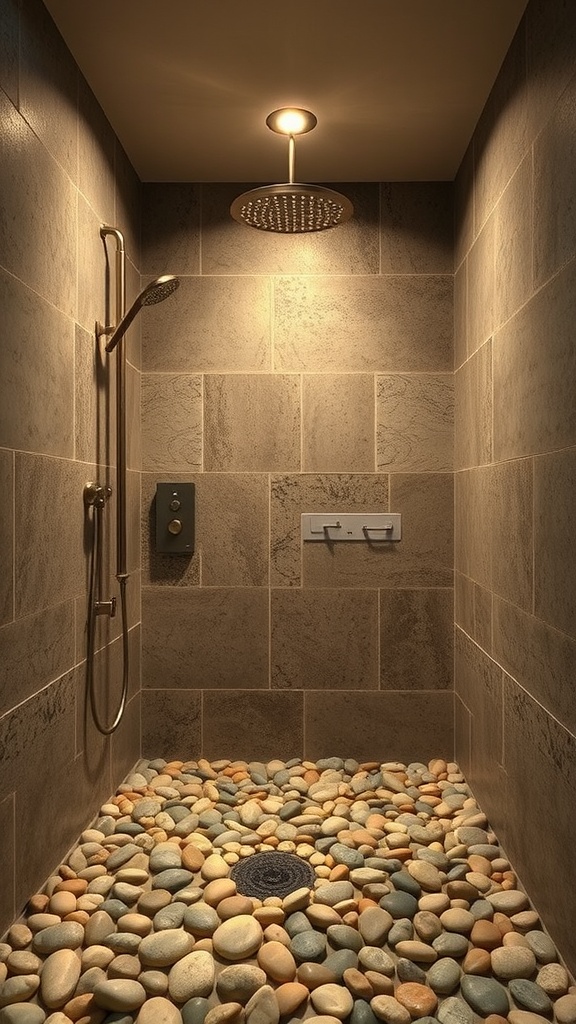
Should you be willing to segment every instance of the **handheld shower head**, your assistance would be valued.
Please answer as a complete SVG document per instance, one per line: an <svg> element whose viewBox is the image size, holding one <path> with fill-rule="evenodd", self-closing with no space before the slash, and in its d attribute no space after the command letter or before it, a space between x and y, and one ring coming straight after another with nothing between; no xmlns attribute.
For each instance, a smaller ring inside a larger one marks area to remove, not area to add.
<svg viewBox="0 0 576 1024"><path fill-rule="evenodd" d="M131 324L142 307L146 305L152 305L161 302L174 292L179 286L180 282L178 278L172 275L164 275L147 284L139 294L129 309L114 328L97 328L98 336L112 332L105 348L106 353L112 352Z"/></svg>

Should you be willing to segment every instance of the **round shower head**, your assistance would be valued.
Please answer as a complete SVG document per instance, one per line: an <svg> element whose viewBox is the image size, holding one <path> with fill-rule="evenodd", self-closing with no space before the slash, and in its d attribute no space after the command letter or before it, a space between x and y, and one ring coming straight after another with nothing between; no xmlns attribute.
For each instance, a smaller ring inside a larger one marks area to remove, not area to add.
<svg viewBox="0 0 576 1024"><path fill-rule="evenodd" d="M318 118L311 112L300 108L282 108L267 115L266 124L271 130L289 136L289 179L288 183L267 185L248 191L235 199L230 208L231 216L239 222L264 231L285 234L309 233L335 227L346 222L353 214L353 205L347 197L329 188L320 185L295 183L294 176L295 142L294 136L307 133L315 127Z"/></svg>
<svg viewBox="0 0 576 1024"><path fill-rule="evenodd" d="M112 352L131 324L140 310L144 306L156 304L167 298L178 288L180 283L177 277L170 275L164 275L154 280L144 287L112 332L109 340L105 347L107 353ZM97 336L110 333L111 328L102 328L98 330L99 325L97 325Z"/></svg>
<svg viewBox="0 0 576 1024"><path fill-rule="evenodd" d="M337 226L350 218L353 212L352 203L343 195L333 190L317 185L294 183L286 183L259 187L247 192L240 196L232 203L230 211L233 218L250 226L261 230L278 233L303 233L323 230Z"/></svg>
<svg viewBox="0 0 576 1024"><path fill-rule="evenodd" d="M144 288L139 297L141 305L150 305L158 303L164 300L178 288L180 283L178 278L172 275L164 275L151 282Z"/></svg>

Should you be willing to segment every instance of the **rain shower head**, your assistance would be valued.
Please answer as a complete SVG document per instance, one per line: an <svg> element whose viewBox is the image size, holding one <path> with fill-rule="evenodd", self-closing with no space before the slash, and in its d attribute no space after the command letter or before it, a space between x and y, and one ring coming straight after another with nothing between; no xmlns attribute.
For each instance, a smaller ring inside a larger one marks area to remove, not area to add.
<svg viewBox="0 0 576 1024"><path fill-rule="evenodd" d="M115 328L104 328L97 324L97 333L98 337L112 332L110 338L105 347L107 353L112 352L131 324L142 307L159 303L171 295L179 286L180 282L177 277L170 275L164 275L149 283L139 294L130 308L125 314Z"/></svg>
<svg viewBox="0 0 576 1024"><path fill-rule="evenodd" d="M294 181L295 135L307 133L315 127L317 120L312 112L298 108L282 108L269 114L265 122L271 130L289 136L289 179L287 183L262 186L247 192L236 198L231 205L230 212L234 219L251 227L270 232L286 234L314 232L338 226L349 220L353 213L353 205L347 197L325 186L298 183Z"/></svg>

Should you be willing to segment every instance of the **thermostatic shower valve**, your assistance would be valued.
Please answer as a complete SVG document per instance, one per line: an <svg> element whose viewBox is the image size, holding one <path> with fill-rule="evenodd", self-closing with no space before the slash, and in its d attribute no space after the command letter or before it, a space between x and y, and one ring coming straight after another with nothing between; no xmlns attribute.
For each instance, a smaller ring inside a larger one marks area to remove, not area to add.
<svg viewBox="0 0 576 1024"><path fill-rule="evenodd" d="M194 551L195 495L195 485L191 483L157 483L155 501L156 523L156 550L161 553L184 554L192 555Z"/></svg>

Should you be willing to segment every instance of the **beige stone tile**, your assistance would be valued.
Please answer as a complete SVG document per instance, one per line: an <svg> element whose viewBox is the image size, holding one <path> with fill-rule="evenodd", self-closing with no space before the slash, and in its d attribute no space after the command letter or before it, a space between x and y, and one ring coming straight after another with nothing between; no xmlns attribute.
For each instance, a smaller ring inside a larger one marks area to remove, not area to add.
<svg viewBox="0 0 576 1024"><path fill-rule="evenodd" d="M205 691L203 695L203 755L210 759L225 757L268 760L275 757L286 759L303 756L303 692L244 690Z"/></svg>
<svg viewBox="0 0 576 1024"><path fill-rule="evenodd" d="M495 335L493 352L494 396L494 458L499 461L567 447L576 443L576 421L573 380L574 347L573 338L573 296L576 290L576 262L572 261Z"/></svg>
<svg viewBox="0 0 576 1024"><path fill-rule="evenodd" d="M200 274L200 226L201 186L189 183L143 183L142 192L143 213L142 230L142 273L149 275L175 274L192 275Z"/></svg>
<svg viewBox="0 0 576 1024"><path fill-rule="evenodd" d="M481 467L476 469L455 473L455 569L489 590L491 586L491 554L493 525L486 513L490 505L491 489L491 467Z"/></svg>
<svg viewBox="0 0 576 1024"><path fill-rule="evenodd" d="M14 453L0 449L0 624L12 622L14 614L14 460Z"/></svg>
<svg viewBox="0 0 576 1024"><path fill-rule="evenodd" d="M533 580L532 467L531 460L521 460L493 466L491 470L491 493L489 506L492 558L492 589L499 595L530 611L532 607Z"/></svg>
<svg viewBox="0 0 576 1024"><path fill-rule="evenodd" d="M118 221L116 214L114 170L116 149L114 132L98 101L84 78L80 75L79 84L79 167L78 180L80 190L101 219L103 223L117 227L126 235L126 226ZM116 242L110 237L107 242L110 252L111 265L114 266Z"/></svg>
<svg viewBox="0 0 576 1024"><path fill-rule="evenodd" d="M16 0L10 0L10 2L3 4L0 10L0 86L11 100L14 105L18 105L19 51L19 34L20 30L19 19L20 3Z"/></svg>
<svg viewBox="0 0 576 1024"><path fill-rule="evenodd" d="M223 589L144 588L142 594L142 626L143 630L142 681L144 687L155 689L162 688L254 688L267 686L269 673L269 628L268 591L263 588Z"/></svg>
<svg viewBox="0 0 576 1024"><path fill-rule="evenodd" d="M474 636L477 642L488 654L492 654L493 649L492 634L492 614L493 596L492 591L486 589L476 584L474 586L474 613L475 629Z"/></svg>
<svg viewBox="0 0 576 1024"><path fill-rule="evenodd" d="M232 220L229 213L230 204L239 195L256 186L248 183L232 184L214 184L202 186L202 273L207 274L288 274L299 273L322 274L377 274L379 269L379 187L377 183L346 183L340 185L331 182L329 187L340 191L349 197L354 206L354 218L337 229L305 235L276 235L249 228Z"/></svg>
<svg viewBox="0 0 576 1024"><path fill-rule="evenodd" d="M468 287L468 260L465 258L455 273L454 278L454 370L458 369L466 360L468 352L468 319L467 315Z"/></svg>
<svg viewBox="0 0 576 1024"><path fill-rule="evenodd" d="M451 374L406 374L380 375L376 379L377 452L377 470L387 472L448 472L453 470L454 419L454 397L453 378Z"/></svg>
<svg viewBox="0 0 576 1024"><path fill-rule="evenodd" d="M373 276L359 275L355 277L330 278L325 276L276 278L274 286L274 368L283 371L379 372L448 371L452 369L453 310L452 306L453 276L429 275Z"/></svg>
<svg viewBox="0 0 576 1024"><path fill-rule="evenodd" d="M174 481L171 475L162 473L149 474L143 473L141 477L141 556L143 585L182 587L198 586L200 582L201 555L197 544L193 556L160 553L156 551L156 523L155 500L157 483L170 483ZM179 473L177 482L198 484L198 478L187 474Z"/></svg>
<svg viewBox="0 0 576 1024"><path fill-rule="evenodd" d="M393 182L381 184L381 274L449 274L453 272L453 182Z"/></svg>
<svg viewBox="0 0 576 1024"><path fill-rule="evenodd" d="M470 770L471 724L471 717L468 708L464 705L459 696L455 694L454 706L455 726L455 759L464 774L467 778Z"/></svg>
<svg viewBox="0 0 576 1024"><path fill-rule="evenodd" d="M454 378L455 405L454 416L454 461L456 469L464 469L485 464L491 461L492 449L492 342L489 338L456 372Z"/></svg>
<svg viewBox="0 0 576 1024"><path fill-rule="evenodd" d="M270 369L271 319L271 285L266 277L191 277L181 276L179 290L165 302L149 307L142 322L142 366L145 371L177 373L220 372L258 372Z"/></svg>
<svg viewBox="0 0 576 1024"><path fill-rule="evenodd" d="M20 48L18 105L23 117L46 148L74 182L78 181L77 109L76 104L79 76L77 65L48 12L44 4L28 1L20 4Z"/></svg>
<svg viewBox="0 0 576 1024"><path fill-rule="evenodd" d="M202 749L202 691L193 689L144 689L142 693L142 753L144 757L151 759L163 757L168 761L174 759L188 760L199 757Z"/></svg>
<svg viewBox="0 0 576 1024"><path fill-rule="evenodd" d="M573 860L565 855L576 843L576 823L573 814L566 812L572 806L575 783L576 737L567 731L519 686L507 679L505 691L505 761L508 783L506 851L528 892L538 892L538 911L546 928L568 964L576 963L576 940L574 934L572 904L567 895L572 889ZM539 836L539 841L535 843L525 841L526 834ZM554 871L542 871L542 863L554 865Z"/></svg>
<svg viewBox="0 0 576 1024"><path fill-rule="evenodd" d="M454 228L455 238L454 242L455 254L454 269L459 268L470 249L474 239L474 226L475 222L474 209L474 141L472 138L464 155L454 181Z"/></svg>
<svg viewBox="0 0 576 1024"><path fill-rule="evenodd" d="M35 612L73 597L84 590L86 577L86 558L83 547L84 531L84 511L82 507L82 493L88 467L81 464L17 452L15 476L15 500L17 508L26 509L26 516L16 520L15 545L16 613L17 617Z"/></svg>
<svg viewBox="0 0 576 1024"><path fill-rule="evenodd" d="M453 685L453 643L454 599L452 590L425 589L419 590L398 589L380 591L380 688L388 690L451 690Z"/></svg>
<svg viewBox="0 0 576 1024"><path fill-rule="evenodd" d="M17 910L15 903L15 876L16 862L15 839L15 794L13 793L0 801L0 856L2 860L3 869L0 875L0 928L4 934L16 918Z"/></svg>
<svg viewBox="0 0 576 1024"><path fill-rule="evenodd" d="M3 684L0 705L0 716L61 675L74 663L74 606L72 602L66 602L32 615L8 623L0 629L0 662L3 667Z"/></svg>
<svg viewBox="0 0 576 1024"><path fill-rule="evenodd" d="M471 723L470 761L467 778L474 790L485 794L493 780L498 777L503 761L503 719L502 669L463 632L457 628L455 638L455 657L454 678L456 694L470 713ZM490 812L495 801L493 797L490 801Z"/></svg>
<svg viewBox="0 0 576 1024"><path fill-rule="evenodd" d="M141 425L142 421L141 404L141 373L128 363L126 370L125 396L126 436L126 451L127 467L132 470L140 471L142 462Z"/></svg>
<svg viewBox="0 0 576 1024"><path fill-rule="evenodd" d="M291 472L300 470L300 377L295 374L230 374L224 375L210 374L205 376L204 391L204 467L206 471L227 472Z"/></svg>
<svg viewBox="0 0 576 1024"><path fill-rule="evenodd" d="M383 475L345 474L337 475L297 474L291 475L272 475L271 483L271 586L301 586L302 547L301 536L301 514L306 512L359 511L369 512L388 511L388 477Z"/></svg>
<svg viewBox="0 0 576 1024"><path fill-rule="evenodd" d="M378 591L292 589L271 590L271 642L272 686L277 688L346 690L378 688Z"/></svg>
<svg viewBox="0 0 576 1024"><path fill-rule="evenodd" d="M453 483L451 474L393 474L390 479L390 506L379 510L402 513L402 540L398 542L366 543L336 543L331 545L317 542L306 542L303 552L303 582L306 587L453 587Z"/></svg>
<svg viewBox="0 0 576 1024"><path fill-rule="evenodd" d="M267 586L269 575L269 495L268 480L266 474L203 474L196 478L197 502L196 537L201 560L201 578L203 587Z"/></svg>
<svg viewBox="0 0 576 1024"><path fill-rule="evenodd" d="M325 374L311 375L305 374L302 381L302 467L305 472L371 472L375 469L374 378L370 374Z"/></svg>
<svg viewBox="0 0 576 1024"><path fill-rule="evenodd" d="M3 173L3 202L5 213L0 226L0 248L4 269L17 277L67 316L74 317L76 306L76 249L77 201L75 189L60 165L51 157L26 123L16 112L4 94L0 92L0 119L4 128L0 145L0 157Z"/></svg>
<svg viewBox="0 0 576 1024"><path fill-rule="evenodd" d="M495 283L495 217L493 214L485 224L477 237L467 257L467 347L469 356L488 340L493 333L494 325Z"/></svg>
<svg viewBox="0 0 576 1024"><path fill-rule="evenodd" d="M119 714L122 702L124 672L128 670L127 687L127 701L121 720L130 718L129 703L140 690L140 653L141 639L140 626L136 625L128 630L128 661L124 664L123 642L120 637L96 653L93 662L93 698L90 697L84 664L77 673L76 696L76 755L82 754L84 765L95 770L104 763L108 749L106 738L100 732L96 724L96 718L106 728L110 727ZM134 763L138 752L129 765Z"/></svg>
<svg viewBox="0 0 576 1024"><path fill-rule="evenodd" d="M38 790L38 765L46 773L57 770L74 759L75 709L75 689L74 672L68 672L57 680L17 706L0 719L0 748L3 752L2 775L0 798L23 786L26 780L35 780Z"/></svg>
<svg viewBox="0 0 576 1024"><path fill-rule="evenodd" d="M534 458L534 609L537 616L576 639L576 598L574 592L574 584L576 564L576 544L573 521L576 480L576 448Z"/></svg>
<svg viewBox="0 0 576 1024"><path fill-rule="evenodd" d="M495 212L495 274L494 319L495 325L502 324L528 300L533 291L532 252L533 231L532 216L533 205L532 156L531 150L519 166L499 200Z"/></svg>
<svg viewBox="0 0 576 1024"><path fill-rule="evenodd" d="M454 622L466 633L471 637L475 638L474 592L475 588L474 582L460 572L456 571L454 582Z"/></svg>
<svg viewBox="0 0 576 1024"><path fill-rule="evenodd" d="M0 408L0 445L70 458L73 454L74 420L74 331L70 321L36 294L11 276L0 271L0 305L2 309L5 338L0 350L0 377L4 383L3 398Z"/></svg>
<svg viewBox="0 0 576 1024"><path fill-rule="evenodd" d="M95 325L97 321L103 323L106 319L110 323L112 318L107 309L107 269L104 246L100 233L101 219L82 194L78 193L77 203L78 231L77 287L78 295L77 328L79 324L90 336L93 362L95 362L97 349L103 362L104 339L97 342L95 336Z"/></svg>
<svg viewBox="0 0 576 1024"><path fill-rule="evenodd" d="M550 119L534 143L534 282L536 287L540 286L576 254L576 217L574 208L572 168L576 159L575 127L576 77L573 77L554 107Z"/></svg>
<svg viewBox="0 0 576 1024"><path fill-rule="evenodd" d="M453 694L444 692L362 691L310 691L305 693L305 756L311 760L331 756L354 757L360 761L381 760L427 761L433 757L453 758Z"/></svg>
<svg viewBox="0 0 576 1024"><path fill-rule="evenodd" d="M115 790L119 784L133 768L141 755L141 700L140 691L131 698L118 730L112 736L110 757L112 784L112 789Z"/></svg>
<svg viewBox="0 0 576 1024"><path fill-rule="evenodd" d="M576 734L576 711L573 698L573 682L576 672L576 641L506 601L494 598L494 656L507 672L540 704L572 732Z"/></svg>
<svg viewBox="0 0 576 1024"><path fill-rule="evenodd" d="M139 570L141 566L141 549L140 532L141 519L140 472L129 470L127 474L126 489L126 551L128 572L133 573Z"/></svg>
<svg viewBox="0 0 576 1024"><path fill-rule="evenodd" d="M154 374L142 374L142 469L149 472L160 471L164 473L200 469L202 465L202 377L196 374Z"/></svg>
<svg viewBox="0 0 576 1024"><path fill-rule="evenodd" d="M528 110L530 137L534 139L553 115L554 106L574 74L574 49L576 41L576 10L570 0L531 0L525 15L526 26Z"/></svg>
<svg viewBox="0 0 576 1024"><path fill-rule="evenodd" d="M507 53L476 128L474 139L475 177L475 226L476 234L486 222L487 218L527 150L531 140L529 133L526 74L525 29L521 23Z"/></svg>
<svg viewBox="0 0 576 1024"><path fill-rule="evenodd" d="M142 260L141 231L143 218L142 213L142 184L118 138L115 136L114 161L114 175L115 197L116 223L120 224L124 233L128 260L127 262L140 272Z"/></svg>

